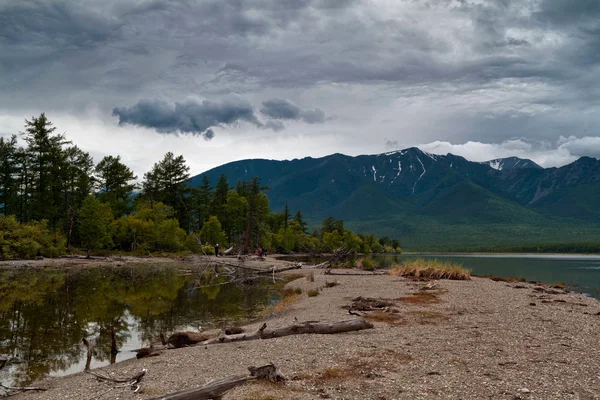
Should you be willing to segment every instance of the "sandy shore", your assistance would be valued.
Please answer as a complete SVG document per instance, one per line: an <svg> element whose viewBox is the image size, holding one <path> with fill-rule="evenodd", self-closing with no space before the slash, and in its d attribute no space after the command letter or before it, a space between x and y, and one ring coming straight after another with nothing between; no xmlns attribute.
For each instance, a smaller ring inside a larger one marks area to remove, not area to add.
<svg viewBox="0 0 600 400"><path fill-rule="evenodd" d="M67 256L56 258L43 258L31 260L16 260L0 261L0 269L54 268L58 268L62 269L66 268L79 269L95 267L119 267L133 265L164 264L175 264L179 263L187 265L191 265L195 263L199 265L231 265L259 270L269 270L273 268L278 269L296 264L296 262L280 260L272 256L265 258L260 258L255 255L244 256L241 260L234 256L193 255L187 256L149 256L145 257L139 256L93 256L89 258L82 256Z"/></svg>
<svg viewBox="0 0 600 400"><path fill-rule="evenodd" d="M127 361L103 369L116 377L131 376L145 368L149 371L143 381L142 392L137 394L126 388L115 388L84 373L44 381L38 384L48 388L48 392L19 394L15 399L145 399L204 384L210 380L247 373L246 367L274 362L289 379L285 384L254 382L232 390L224 397L229 399L472 399L593 399L600 395L600 342L597 337L600 327L600 303L583 295L545 288L533 284L498 282L476 277L469 281L437 281L435 295L421 296L424 283L388 276L327 276L315 269L313 283L304 277L289 284L292 288L303 288L303 293L297 300L268 318L267 323L270 328L288 326L296 320L336 321L352 318L345 307L357 296L390 300L398 311L390 322L374 322L375 329L335 335L299 335L280 338L169 350L157 357ZM317 297L308 297L305 293L312 288L322 289ZM337 281L338 286L325 288L325 282ZM248 328L256 329L258 323Z"/></svg>

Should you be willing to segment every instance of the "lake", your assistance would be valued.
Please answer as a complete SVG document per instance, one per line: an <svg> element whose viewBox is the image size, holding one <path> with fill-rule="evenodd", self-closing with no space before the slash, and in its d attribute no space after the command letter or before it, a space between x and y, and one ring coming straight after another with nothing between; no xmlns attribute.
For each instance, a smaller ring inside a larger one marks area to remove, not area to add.
<svg viewBox="0 0 600 400"><path fill-rule="evenodd" d="M133 350L148 344L150 340L157 342L160 333L168 334L178 330L197 330L199 325L206 327L219 326L225 318L231 323L248 321L269 306L279 301L281 285L273 285L268 279L250 284L227 284L224 276L210 279L203 278L203 268L177 265L155 265L115 268L98 268L60 270L56 269L0 270L0 358L8 356L9 364L0 371L0 382L6 385L31 383L48 375L57 376L83 371L86 361L86 352L80 340L84 337L95 342L95 353L91 364L93 368L135 357ZM572 289L600 299L600 256L548 255L462 255L424 254L420 255L378 255L373 257L379 267L388 268L394 263L417 257L445 259L461 263L474 274L516 277L547 283L564 282ZM117 354L111 354L113 328ZM303 260L316 263L322 260Z"/></svg>
<svg viewBox="0 0 600 400"><path fill-rule="evenodd" d="M148 345L149 341L158 342L160 333L168 334L180 330L197 331L199 326L220 328L224 318L230 324L247 321L269 306L279 301L281 284L273 285L267 280L230 284L225 276L208 278L203 274L205 268L176 265L154 265L113 268L0 270L0 357L8 358L9 362L0 372L0 382L6 385L26 385L47 375L56 376L83 371L86 361L86 351L82 344L82 338L91 339L95 344L91 368L97 367L135 357L133 350ZM117 347L118 353L111 352L113 344Z"/></svg>
<svg viewBox="0 0 600 400"><path fill-rule="evenodd" d="M419 258L436 258L442 260L447 260L459 263L476 275L494 275L502 277L522 277L529 281L538 281L549 284L553 283L564 282L570 290L578 291L599 299L600 277L600 255L545 255L523 254L479 254L467 255L429 254L422 254L418 255L392 255L374 256L380 267L388 267L395 262L400 264L404 259Z"/></svg>

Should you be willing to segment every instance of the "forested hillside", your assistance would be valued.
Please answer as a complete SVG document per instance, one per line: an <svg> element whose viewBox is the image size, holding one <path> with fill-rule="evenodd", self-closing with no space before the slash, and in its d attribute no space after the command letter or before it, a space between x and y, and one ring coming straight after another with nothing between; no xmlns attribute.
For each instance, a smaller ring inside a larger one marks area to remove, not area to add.
<svg viewBox="0 0 600 400"><path fill-rule="evenodd" d="M223 174L233 181L259 175L270 188L269 194L273 209L280 210L286 203L292 208L301 207L309 223L317 223L322 218L329 215L342 219L353 229L399 238L407 250L477 250L512 245L533 245L564 242L600 242L600 171L600 161L587 157L560 168L543 169L531 161L512 157L479 164L451 154L443 156L430 154L414 148L377 155L363 155L355 157L337 154L317 159L311 158L290 161L246 160L226 164L192 178L192 186L204 175L212 179Z"/></svg>
<svg viewBox="0 0 600 400"><path fill-rule="evenodd" d="M56 133L56 129L44 115L26 121L21 137L25 145L19 146L18 136L0 139L0 259L27 258L39 256L56 256L75 250L98 252L120 251L144 254L154 251L212 251L212 246L218 243L222 249L233 245L239 251L253 251L259 246L278 252L305 251L327 252L343 247L349 251L378 252L400 250L398 241L366 234L359 235L345 228L342 219L326 218L309 232L300 207L282 207L279 213L272 213L269 199L259 177L233 181L233 186L224 174L212 180L204 176L194 188L190 184L189 168L184 158L169 152L146 173L138 184L138 178L118 155L107 156L95 164L91 156L69 141L65 135Z"/></svg>

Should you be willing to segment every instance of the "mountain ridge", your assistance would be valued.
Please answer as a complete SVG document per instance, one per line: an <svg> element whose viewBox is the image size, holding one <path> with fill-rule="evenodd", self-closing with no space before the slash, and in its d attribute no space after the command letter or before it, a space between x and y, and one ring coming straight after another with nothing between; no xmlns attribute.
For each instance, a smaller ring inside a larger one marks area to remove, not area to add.
<svg viewBox="0 0 600 400"><path fill-rule="evenodd" d="M230 184L260 176L262 184L271 187L267 193L273 210L280 211L287 204L291 210L302 210L307 220L315 226L327 215L342 219L353 229L396 237L414 249L444 248L448 246L477 246L495 242L512 244L545 241L587 240L591 237L600 239L600 213L592 204L600 204L600 161L587 157L558 168L543 168L529 160L512 157L494 160L497 164L473 162L452 154L435 155L413 147L374 155L349 156L338 153L318 158L307 157L299 159L281 161L260 159L235 161L210 170L191 178L191 185L196 186L204 174L214 184L222 173L226 176ZM485 232L497 232L492 237Z"/></svg>

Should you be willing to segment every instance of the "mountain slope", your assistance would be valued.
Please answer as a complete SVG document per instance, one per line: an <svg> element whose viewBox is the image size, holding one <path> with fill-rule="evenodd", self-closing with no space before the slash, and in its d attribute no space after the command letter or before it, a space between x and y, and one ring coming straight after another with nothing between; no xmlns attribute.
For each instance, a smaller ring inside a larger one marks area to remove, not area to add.
<svg viewBox="0 0 600 400"><path fill-rule="evenodd" d="M441 249L464 246L600 239L600 212L594 204L600 204L600 161L585 157L562 168L543 169L533 162L514 157L496 160L497 164L471 162L461 157L450 154L443 156L430 154L414 148L377 155L363 155L355 157L337 154L324 157L285 161L259 160L243 160L220 166L205 173L214 185L222 173L226 175L230 184L260 176L263 184L270 187L268 193L273 211L281 211L286 203L291 210L302 210L308 221L314 224L328 216L344 219L347 225L355 229L399 238L408 249ZM197 185L201 178L200 174L191 179L192 185Z"/></svg>
<svg viewBox="0 0 600 400"><path fill-rule="evenodd" d="M509 157L507 158L501 158L487 161L481 163L489 166L494 169L504 171L509 170L527 168L544 169L536 163L532 161L527 159L523 159L516 157Z"/></svg>

